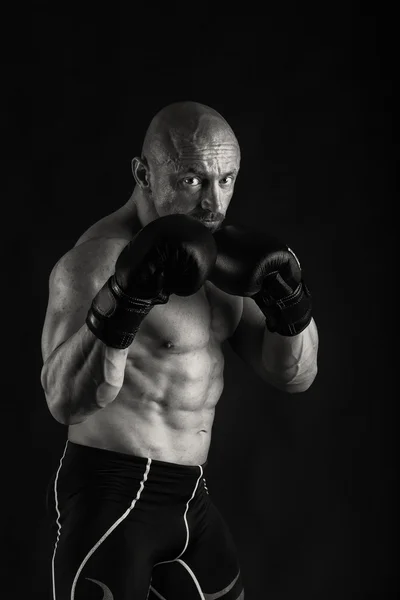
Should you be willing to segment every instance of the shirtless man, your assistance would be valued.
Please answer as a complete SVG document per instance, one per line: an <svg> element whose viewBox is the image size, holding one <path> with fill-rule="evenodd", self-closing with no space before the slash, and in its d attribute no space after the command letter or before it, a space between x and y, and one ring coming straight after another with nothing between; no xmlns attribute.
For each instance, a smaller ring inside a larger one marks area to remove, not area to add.
<svg viewBox="0 0 400 600"><path fill-rule="evenodd" d="M215 408L223 389L224 359L221 346L224 339L268 384L288 392L303 392L313 383L317 370L318 333L311 312L310 294L302 279L300 265L292 250L268 234L245 231L242 227L222 226L233 192L240 165L240 151L237 139L226 121L214 110L198 103L182 102L164 108L153 118L145 137L141 156L131 162L136 185L127 203L89 228L72 248L55 265L50 275L48 307L42 337L43 367L41 380L50 412L57 421L68 426L68 438L60 464L49 486L49 497L58 533L52 561L52 591L54 600L144 600L151 598L171 600L243 600L244 590L234 544L226 524L208 494L205 475Z"/></svg>

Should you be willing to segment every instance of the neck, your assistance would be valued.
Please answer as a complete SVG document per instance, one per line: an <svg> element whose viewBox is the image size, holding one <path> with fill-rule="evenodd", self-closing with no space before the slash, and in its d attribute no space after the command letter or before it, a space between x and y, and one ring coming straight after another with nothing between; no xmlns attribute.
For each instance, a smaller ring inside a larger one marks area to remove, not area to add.
<svg viewBox="0 0 400 600"><path fill-rule="evenodd" d="M131 205L133 204L136 206L137 214L139 220L142 227L145 227L149 223L159 217L155 210L148 198L145 195L142 189L137 185L136 185L130 198L127 202Z"/></svg>

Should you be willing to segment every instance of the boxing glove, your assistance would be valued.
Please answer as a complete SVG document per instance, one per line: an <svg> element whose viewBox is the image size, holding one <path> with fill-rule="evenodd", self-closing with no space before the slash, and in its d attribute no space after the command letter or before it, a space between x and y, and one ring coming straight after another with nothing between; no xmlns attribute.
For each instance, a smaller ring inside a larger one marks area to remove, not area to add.
<svg viewBox="0 0 400 600"><path fill-rule="evenodd" d="M219 252L209 279L218 287L229 294L251 297L257 304L266 318L266 325L269 330L285 336L295 336L310 324L312 306L311 295L303 280L300 264L296 256L286 245L276 238L259 231L250 231L240 227L225 226L213 234Z"/></svg>
<svg viewBox="0 0 400 600"><path fill-rule="evenodd" d="M143 320L155 305L166 303L172 293L182 296L189 296L199 290L208 276L215 262L217 253L215 240L205 226L189 216L176 214L158 218L147 225L127 244L116 261L115 271L93 300L86 319L87 327L107 345L119 349L127 348L132 342Z"/></svg>

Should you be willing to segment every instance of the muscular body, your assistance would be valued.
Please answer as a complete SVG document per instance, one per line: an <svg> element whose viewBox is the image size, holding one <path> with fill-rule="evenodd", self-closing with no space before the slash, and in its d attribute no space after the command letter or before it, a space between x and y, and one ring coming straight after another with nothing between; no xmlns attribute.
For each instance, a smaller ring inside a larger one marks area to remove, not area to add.
<svg viewBox="0 0 400 600"><path fill-rule="evenodd" d="M106 387L112 385L119 390L114 401L68 427L68 439L80 444L182 464L197 465L205 462L208 454L215 408L223 389L224 358L221 348L221 343L232 335L241 318L243 299L223 292L209 281L194 295L187 297L171 296L167 304L155 306L143 322L133 344L126 350L107 349L87 328L84 321L92 299L114 270L115 262L121 251L140 228L136 205L130 200L126 205L97 223L82 235L73 249L56 264L51 277L51 296L43 336L43 351L45 362L53 352L53 360L57 361L57 348L62 361L63 343L70 344L77 350L76 373L68 373L68 380L79 378L82 369L92 368L91 378L104 377ZM95 366L86 363L87 351L93 356L97 353L109 352L111 359L105 362L104 371L97 374Z"/></svg>
<svg viewBox="0 0 400 600"><path fill-rule="evenodd" d="M52 563L53 600L90 600L100 585L107 598L150 600L149 591L160 599L244 600L244 591L234 542L227 526L210 498L204 476L216 405L222 393L224 362L222 343L228 339L236 352L259 376L274 387L289 392L305 391L315 378L318 337L307 288L303 285L300 266L292 251L269 236L248 234L237 228L221 227L231 199L240 161L240 149L231 128L218 113L202 105L184 103L165 108L150 124L140 157L132 160L136 187L127 203L89 228L53 268L50 278L49 299L42 339L43 360L42 383L52 417L68 427L68 442L51 486L58 531Z"/></svg>

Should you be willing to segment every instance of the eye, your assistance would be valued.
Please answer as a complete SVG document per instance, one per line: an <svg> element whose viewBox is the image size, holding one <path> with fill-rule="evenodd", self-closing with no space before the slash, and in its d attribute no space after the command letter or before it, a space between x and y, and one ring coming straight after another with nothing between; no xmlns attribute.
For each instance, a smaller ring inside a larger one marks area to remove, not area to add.
<svg viewBox="0 0 400 600"><path fill-rule="evenodd" d="M226 185L230 185L233 181L233 177L231 176L226 176L228 177L224 177L221 181L221 184L225 186Z"/></svg>
<svg viewBox="0 0 400 600"><path fill-rule="evenodd" d="M200 185L201 182L199 178L195 176L191 176L193 177L187 177L183 179L183 183L192 187L199 185Z"/></svg>

